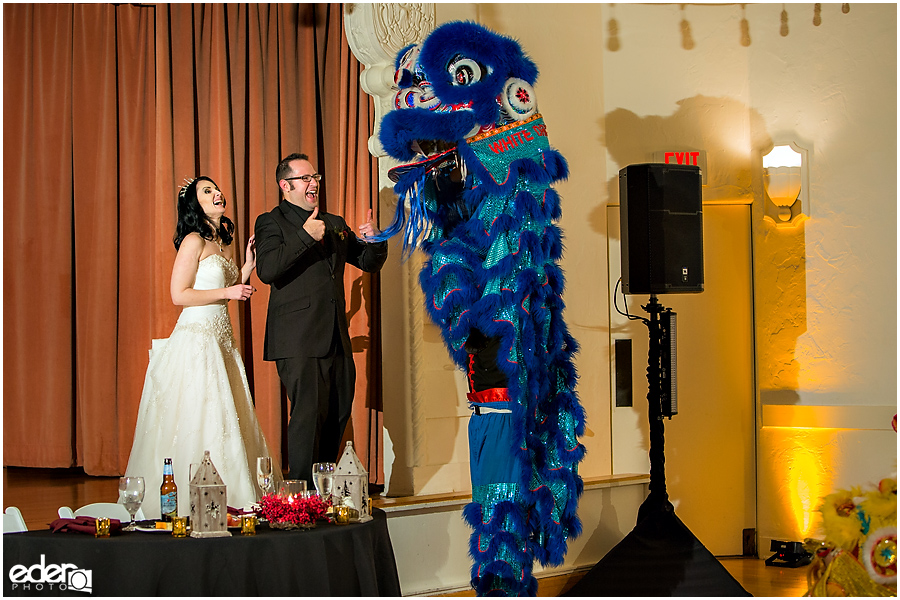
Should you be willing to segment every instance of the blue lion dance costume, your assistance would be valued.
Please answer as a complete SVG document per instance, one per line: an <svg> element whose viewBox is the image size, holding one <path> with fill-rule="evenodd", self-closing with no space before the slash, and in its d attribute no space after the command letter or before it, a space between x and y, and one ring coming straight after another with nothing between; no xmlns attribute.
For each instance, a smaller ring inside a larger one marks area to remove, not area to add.
<svg viewBox="0 0 900 600"><path fill-rule="evenodd" d="M538 584L531 571L535 557L546 565L562 564L568 540L582 531L576 507L584 486L576 468L586 450L578 441L584 430L584 414L574 390L577 377L572 361L577 345L562 318L564 277L557 263L562 253L562 233L554 223L561 215L560 198L550 185L568 176L565 158L549 146L546 127L537 109L533 87L539 71L515 41L472 23L452 22L435 29L421 44L401 49L396 61L396 107L381 120L380 140L387 153L405 164L389 172L400 200L394 222L382 233L382 240L401 233L405 253L418 246L429 257L419 276L430 316L441 328L442 336L455 363L468 374L470 408L469 441L473 501L464 509L464 517L471 527L472 585L479 595L536 595Z"/></svg>

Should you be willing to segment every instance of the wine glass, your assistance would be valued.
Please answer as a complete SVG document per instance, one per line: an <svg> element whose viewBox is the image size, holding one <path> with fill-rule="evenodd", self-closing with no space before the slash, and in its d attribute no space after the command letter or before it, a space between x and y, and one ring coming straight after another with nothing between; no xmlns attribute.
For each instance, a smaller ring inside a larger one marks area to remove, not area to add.
<svg viewBox="0 0 900 600"><path fill-rule="evenodd" d="M272 462L271 457L266 456L257 458L257 482L263 494L264 495L270 493L274 487L274 483L272 473Z"/></svg>
<svg viewBox="0 0 900 600"><path fill-rule="evenodd" d="M331 496L333 485L335 463L313 463L313 476L314 484L318 493L322 500L327 502Z"/></svg>
<svg viewBox="0 0 900 600"><path fill-rule="evenodd" d="M130 524L123 529L125 531L134 531L136 526L135 519L135 514L140 507L144 497L145 490L145 486L143 477L124 476L119 479L119 490L122 496L124 506L130 515Z"/></svg>

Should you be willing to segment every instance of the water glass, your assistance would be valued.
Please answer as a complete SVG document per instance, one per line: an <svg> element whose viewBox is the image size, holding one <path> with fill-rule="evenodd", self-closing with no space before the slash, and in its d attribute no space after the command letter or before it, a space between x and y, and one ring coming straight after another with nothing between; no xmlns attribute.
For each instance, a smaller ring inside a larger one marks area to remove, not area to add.
<svg viewBox="0 0 900 600"><path fill-rule="evenodd" d="M135 515L142 503L145 492L145 483L142 477L125 476L120 478L119 483L119 489L124 506L129 513L130 517L130 523L123 529L126 531L134 531L136 526L135 521Z"/></svg>
<svg viewBox="0 0 900 600"><path fill-rule="evenodd" d="M270 493L274 487L272 463L271 457L266 456L257 458L257 482L263 495Z"/></svg>
<svg viewBox="0 0 900 600"><path fill-rule="evenodd" d="M313 478L315 487L322 500L326 502L330 500L333 488L334 474L336 463L324 462L322 463L313 463Z"/></svg>

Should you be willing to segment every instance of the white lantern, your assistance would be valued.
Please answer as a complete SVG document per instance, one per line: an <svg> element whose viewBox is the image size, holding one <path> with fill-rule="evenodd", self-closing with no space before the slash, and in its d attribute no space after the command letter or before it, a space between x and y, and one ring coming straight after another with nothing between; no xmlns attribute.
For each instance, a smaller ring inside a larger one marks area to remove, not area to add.
<svg viewBox="0 0 900 600"><path fill-rule="evenodd" d="M340 497L343 505L348 505L359 512L358 522L366 522L372 519L369 509L368 486L368 473L363 467L353 448L352 441L347 441L344 452L335 469L333 495Z"/></svg>
<svg viewBox="0 0 900 600"><path fill-rule="evenodd" d="M227 529L227 502L226 487L211 460L209 451L207 450L196 472L190 482L190 511L192 532L190 537L203 538L232 536Z"/></svg>

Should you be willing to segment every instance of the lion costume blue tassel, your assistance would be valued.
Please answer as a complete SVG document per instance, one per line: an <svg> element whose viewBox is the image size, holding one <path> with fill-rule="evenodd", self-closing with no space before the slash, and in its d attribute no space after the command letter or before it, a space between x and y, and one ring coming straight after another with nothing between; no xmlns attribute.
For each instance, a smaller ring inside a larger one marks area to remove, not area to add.
<svg viewBox="0 0 900 600"><path fill-rule="evenodd" d="M471 526L472 585L479 595L536 595L537 583L531 572L535 557L547 566L562 563L569 538L581 533L576 505L584 487L576 469L586 450L576 439L584 433L584 414L574 390L577 377L572 359L578 347L562 319L564 276L557 263L562 253L562 234L554 222L561 217L560 198L550 185L568 176L565 159L549 146L546 127L537 109L533 87L539 71L516 42L470 22L452 22L435 29L421 44L402 49L396 60L396 108L381 120L380 143L392 157L407 163L390 171L400 200L395 219L382 235L384 239L402 233L405 254L418 246L429 256L419 276L428 312L437 324L455 363L469 374L469 439L473 502L464 509L464 517Z"/></svg>

